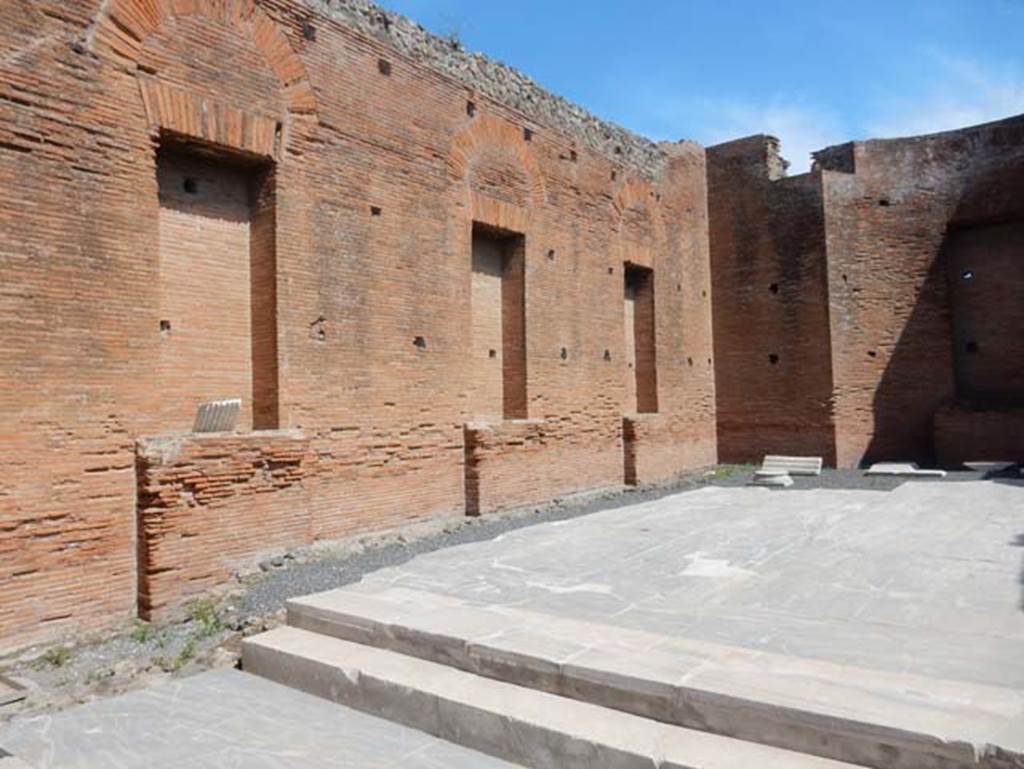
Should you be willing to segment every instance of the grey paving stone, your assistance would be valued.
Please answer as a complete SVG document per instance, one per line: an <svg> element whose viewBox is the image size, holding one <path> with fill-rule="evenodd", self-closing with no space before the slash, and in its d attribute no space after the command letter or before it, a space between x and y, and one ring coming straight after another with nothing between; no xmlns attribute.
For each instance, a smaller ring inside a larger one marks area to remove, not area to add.
<svg viewBox="0 0 1024 769"><path fill-rule="evenodd" d="M243 644L246 668L349 706L387 715L391 719L536 769L720 769L855 769L853 765L688 729L498 681L385 650L355 644L287 626L249 639Z"/></svg>
<svg viewBox="0 0 1024 769"><path fill-rule="evenodd" d="M280 684L236 671L215 671L52 715L15 721L0 735L0 746L36 769L259 769L443 769L512 769L513 765L440 740L429 735L331 703Z"/></svg>
<svg viewBox="0 0 1024 769"><path fill-rule="evenodd" d="M913 673L1024 689L1024 655L1009 650L1024 647L1024 551L1018 543L1024 534L1024 483L976 481L957 483L909 482L890 492L823 489L780 493L754 488L708 488L578 518L510 532L495 540L458 546L417 557L406 564L366 576L359 590L399 587L491 606L512 606L548 616L565 617L903 673Z"/></svg>
<svg viewBox="0 0 1024 769"><path fill-rule="evenodd" d="M1021 602L1024 489L1018 484L970 482L954 484L908 483L891 492L822 490L777 494L761 489L708 489L508 534L501 539L431 554L367 578L361 585L295 600L292 614L353 612L387 622L374 644L524 685L647 716L801 750L825 750L831 757L886 767L971 767L992 743L1024 755L1024 610Z"/></svg>

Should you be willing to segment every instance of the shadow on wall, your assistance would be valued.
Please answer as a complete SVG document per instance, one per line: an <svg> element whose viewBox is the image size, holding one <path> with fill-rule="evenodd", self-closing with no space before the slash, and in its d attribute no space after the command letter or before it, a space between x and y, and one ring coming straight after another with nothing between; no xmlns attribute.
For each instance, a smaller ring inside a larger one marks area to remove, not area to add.
<svg viewBox="0 0 1024 769"><path fill-rule="evenodd" d="M941 254L935 256L915 297L913 308L890 355L873 396L874 431L863 460L864 464L887 460L914 461L929 465L936 462L933 425L935 412L953 398L952 320L944 264ZM883 350L869 350L867 354L870 360L884 354Z"/></svg>
<svg viewBox="0 0 1024 769"><path fill-rule="evenodd" d="M998 401L1024 403L1024 337L1018 332L1024 306L1018 301L1024 286L1024 254L1020 253L1018 229L1024 221L1024 162L1018 161L973 173L945 227L943 239L918 287L911 274L905 285L917 294L906 297L914 306L896 342L873 396L874 434L863 461L908 460L929 463L936 462L935 413L942 408L972 398L971 408L985 409ZM1000 444L1020 445L1008 436L981 436L970 449L984 452L986 439L998 437ZM979 268L986 280L970 280ZM883 355L883 350L868 351L869 358ZM919 215L920 211L909 210L905 216Z"/></svg>

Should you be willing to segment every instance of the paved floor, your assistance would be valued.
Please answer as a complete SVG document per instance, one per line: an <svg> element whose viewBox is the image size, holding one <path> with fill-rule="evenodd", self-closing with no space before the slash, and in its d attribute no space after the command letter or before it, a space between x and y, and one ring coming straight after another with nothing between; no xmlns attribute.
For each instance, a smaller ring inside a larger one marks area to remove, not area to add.
<svg viewBox="0 0 1024 769"><path fill-rule="evenodd" d="M487 606L511 607L532 617L556 617L612 627L896 673L1000 687L1008 699L994 708L1004 723L1018 712L1024 683L1024 481L999 480L955 483L911 482L889 491L824 489L779 492L754 488L707 488L509 532L495 539L436 551L370 575L355 590L407 589ZM501 767L507 764L235 671L211 673L48 717L16 721L0 735L0 746L40 769L135 769L262 767Z"/></svg>
<svg viewBox="0 0 1024 769"><path fill-rule="evenodd" d="M1024 602L1022 598L1022 560L1024 556L1024 484L1020 481L980 481L960 483L911 482L887 492L827 489L779 492L753 488L707 488L579 518L521 529L492 540L425 554L402 566L375 572L364 579L366 589L389 585L533 612L879 670L1024 689Z"/></svg>
<svg viewBox="0 0 1024 769"><path fill-rule="evenodd" d="M36 769L248 769L515 769L512 765L442 741L427 735L234 670L210 672L60 713L16 721L0 734L0 757L5 749Z"/></svg>

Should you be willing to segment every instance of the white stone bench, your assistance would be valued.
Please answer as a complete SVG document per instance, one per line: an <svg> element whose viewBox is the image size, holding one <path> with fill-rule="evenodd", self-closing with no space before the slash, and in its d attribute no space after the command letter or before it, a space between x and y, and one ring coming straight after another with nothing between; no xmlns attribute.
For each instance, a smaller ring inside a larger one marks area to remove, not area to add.
<svg viewBox="0 0 1024 769"><path fill-rule="evenodd" d="M794 481L787 472L775 470L765 470L761 469L756 471L749 485L772 487L786 488L793 485Z"/></svg>
<svg viewBox="0 0 1024 769"><path fill-rule="evenodd" d="M875 463L864 473L869 476L904 476L927 477L946 477L946 470L930 469L920 469L916 463L907 463L886 462L882 463Z"/></svg>
<svg viewBox="0 0 1024 769"><path fill-rule="evenodd" d="M796 475L817 476L821 474L823 462L822 457L804 457L773 455L766 455L758 473L784 473L790 475Z"/></svg>

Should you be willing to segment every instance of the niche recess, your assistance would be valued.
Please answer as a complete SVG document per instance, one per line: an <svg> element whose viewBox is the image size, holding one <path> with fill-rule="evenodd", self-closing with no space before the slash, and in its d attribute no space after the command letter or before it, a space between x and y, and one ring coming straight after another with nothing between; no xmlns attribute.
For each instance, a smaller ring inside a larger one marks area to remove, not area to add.
<svg viewBox="0 0 1024 769"><path fill-rule="evenodd" d="M274 165L267 159L165 136L156 155L159 196L159 295L160 341L159 386L161 393L161 428L171 430L189 430L198 403L239 396L243 403L238 429L273 429L279 426L276 305L276 246Z"/></svg>
<svg viewBox="0 0 1024 769"><path fill-rule="evenodd" d="M527 418L525 331L525 239L522 234L474 223L472 233L471 322L472 415L475 419L487 421Z"/></svg>
<svg viewBox="0 0 1024 769"><path fill-rule="evenodd" d="M626 399L623 409L628 413L654 413L658 411L655 329L654 270L627 263L624 270L624 309L625 333Z"/></svg>
<svg viewBox="0 0 1024 769"><path fill-rule="evenodd" d="M945 246L947 272L953 314L955 379L958 400L979 406L1018 405L1024 402L1024 341L1020 331L1024 324L1024 221L1010 221L955 228L949 232Z"/></svg>

